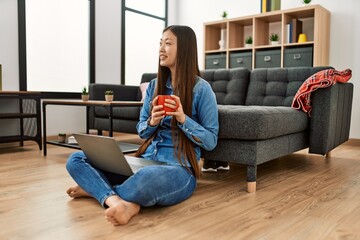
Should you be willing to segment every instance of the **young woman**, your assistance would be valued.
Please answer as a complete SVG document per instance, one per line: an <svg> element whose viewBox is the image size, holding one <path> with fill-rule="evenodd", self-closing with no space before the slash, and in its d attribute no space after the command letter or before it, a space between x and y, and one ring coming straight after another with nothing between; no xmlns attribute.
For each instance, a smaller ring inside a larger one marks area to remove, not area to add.
<svg viewBox="0 0 360 240"><path fill-rule="evenodd" d="M200 158L200 148L211 150L216 147L218 132L218 115L216 99L211 87L206 81L199 76L196 35L193 30L186 26L170 26L164 30L160 41L158 77L151 81L147 89L137 129L141 138L147 139L137 152L137 156L162 162L167 164L152 166L146 166L127 179L121 176L116 180L111 180L108 173L92 167L88 162L83 152L76 152L70 156L66 166L68 171L78 185L68 189L67 193L73 198L84 197L94 197L106 208L105 215L108 221L115 225L125 224L140 211L141 206L146 207L156 205L167 206L179 203L190 197L194 191L200 174L198 162ZM164 105L158 105L158 95L172 95L171 99L166 99ZM173 112L164 112L164 106L171 108Z"/></svg>

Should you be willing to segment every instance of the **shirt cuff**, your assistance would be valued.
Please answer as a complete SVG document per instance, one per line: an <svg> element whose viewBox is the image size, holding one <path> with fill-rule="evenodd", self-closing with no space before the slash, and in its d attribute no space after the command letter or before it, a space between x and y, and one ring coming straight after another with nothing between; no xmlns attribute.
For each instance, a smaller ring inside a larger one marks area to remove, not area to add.
<svg viewBox="0 0 360 240"><path fill-rule="evenodd" d="M192 119L187 116L186 117L185 122L182 124L178 122L177 124L180 129L186 134L191 135L193 135L193 133L196 129L197 123Z"/></svg>
<svg viewBox="0 0 360 240"><path fill-rule="evenodd" d="M154 133L155 130L156 132L156 130L158 126L159 125L154 126L150 126L147 121L142 122L139 126L139 134L143 137L147 137Z"/></svg>

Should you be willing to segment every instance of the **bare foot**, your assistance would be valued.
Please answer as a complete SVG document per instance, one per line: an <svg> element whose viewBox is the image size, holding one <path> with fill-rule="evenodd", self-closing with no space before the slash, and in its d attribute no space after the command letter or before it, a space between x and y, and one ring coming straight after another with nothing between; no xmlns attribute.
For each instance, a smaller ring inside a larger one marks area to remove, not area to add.
<svg viewBox="0 0 360 240"><path fill-rule="evenodd" d="M69 196L73 198L89 197L93 197L91 195L86 192L81 188L77 185L72 187L71 187L66 191Z"/></svg>
<svg viewBox="0 0 360 240"><path fill-rule="evenodd" d="M120 199L115 205L109 207L105 212L105 218L111 223L115 226L124 225L128 223L132 217L139 213L141 207L137 204L125 201L125 200Z"/></svg>

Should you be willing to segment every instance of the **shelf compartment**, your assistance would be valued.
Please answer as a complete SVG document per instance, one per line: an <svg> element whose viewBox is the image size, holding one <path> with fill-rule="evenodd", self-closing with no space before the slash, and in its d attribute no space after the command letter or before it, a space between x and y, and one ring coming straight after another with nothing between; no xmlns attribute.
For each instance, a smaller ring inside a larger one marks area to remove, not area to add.
<svg viewBox="0 0 360 240"><path fill-rule="evenodd" d="M35 114L29 113L0 113L0 119L5 119L22 118L34 118L38 117L38 114L34 113Z"/></svg>
<svg viewBox="0 0 360 240"><path fill-rule="evenodd" d="M305 47L289 47L284 49L284 67L311 67L313 64L313 48L312 46L309 46Z"/></svg>
<svg viewBox="0 0 360 240"><path fill-rule="evenodd" d="M207 54L205 58L205 65L206 69L215 69L226 68L226 54L221 53L219 54Z"/></svg>
<svg viewBox="0 0 360 240"><path fill-rule="evenodd" d="M270 68L281 67L281 50L279 47L278 49L264 50L257 50L255 54L255 68Z"/></svg>
<svg viewBox="0 0 360 240"><path fill-rule="evenodd" d="M205 45L205 51L219 50L219 42L221 38L221 30L223 29L227 29L227 23L225 22L218 22L220 23L216 23L209 25L205 25L205 40L206 38Z"/></svg>
<svg viewBox="0 0 360 240"><path fill-rule="evenodd" d="M230 64L229 68L243 67L248 69L251 70L252 68L252 51L240 51L236 52L231 52L230 55L230 59L229 64Z"/></svg>
<svg viewBox="0 0 360 240"><path fill-rule="evenodd" d="M230 49L237 48L244 48L245 46L245 39L250 36L253 38L253 19L251 18L249 19L242 19L234 21L230 21L229 24L229 47Z"/></svg>
<svg viewBox="0 0 360 240"><path fill-rule="evenodd" d="M265 46L270 44L270 34L275 33L279 36L279 43L281 43L282 29L282 15L280 14L276 14L274 15L270 15L255 17L254 19L255 31L254 42L254 46Z"/></svg>
<svg viewBox="0 0 360 240"><path fill-rule="evenodd" d="M2 132L2 136L0 136L0 143L15 142L19 141L21 146L23 146L23 142L29 140L36 141L39 146L40 151L42 149L41 126L40 112L41 110L40 106L41 96L41 92L23 91L0 91L0 99L2 103L0 111L0 116L1 124L6 127L10 126L9 132Z"/></svg>

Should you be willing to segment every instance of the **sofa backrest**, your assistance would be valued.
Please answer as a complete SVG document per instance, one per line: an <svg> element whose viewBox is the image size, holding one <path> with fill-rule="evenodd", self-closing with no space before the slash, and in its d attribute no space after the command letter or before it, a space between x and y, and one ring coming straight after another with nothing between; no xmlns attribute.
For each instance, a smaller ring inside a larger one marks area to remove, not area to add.
<svg viewBox="0 0 360 240"><path fill-rule="evenodd" d="M291 106L294 97L301 85L308 77L321 70L327 69L330 67L295 67L291 68L267 68L255 69L251 71L249 85L247 91L245 106L246 105L281 106Z"/></svg>
<svg viewBox="0 0 360 240"><path fill-rule="evenodd" d="M209 82L216 96L217 104L222 105L244 105L245 103L246 95L249 82L250 75L250 71L245 68L234 68L230 69L216 69L202 70L201 73L202 78Z"/></svg>

